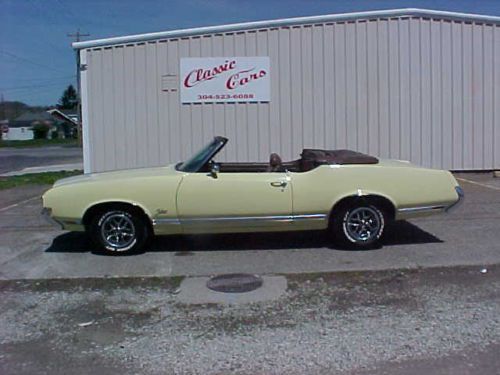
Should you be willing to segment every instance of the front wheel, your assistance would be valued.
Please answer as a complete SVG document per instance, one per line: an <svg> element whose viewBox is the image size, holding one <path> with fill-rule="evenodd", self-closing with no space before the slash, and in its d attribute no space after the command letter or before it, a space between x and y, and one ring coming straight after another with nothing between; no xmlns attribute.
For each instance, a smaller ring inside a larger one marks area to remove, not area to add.
<svg viewBox="0 0 500 375"><path fill-rule="evenodd" d="M109 254L128 253L136 252L142 249L147 242L150 236L148 227L142 218L130 210L126 209L114 209L110 208L99 213L94 217L89 228L89 233L94 243L102 250Z"/></svg>
<svg viewBox="0 0 500 375"><path fill-rule="evenodd" d="M385 220L383 212L377 206L367 203L355 203L340 209L337 213L334 212L335 217L333 220L333 230L335 237L343 243L358 248L367 248L374 247L382 236L385 228Z"/></svg>

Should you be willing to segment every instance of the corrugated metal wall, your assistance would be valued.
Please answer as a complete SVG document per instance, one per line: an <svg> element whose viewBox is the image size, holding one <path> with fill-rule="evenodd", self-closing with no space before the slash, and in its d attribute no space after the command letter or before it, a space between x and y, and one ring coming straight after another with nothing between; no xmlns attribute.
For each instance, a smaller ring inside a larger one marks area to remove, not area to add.
<svg viewBox="0 0 500 375"><path fill-rule="evenodd" d="M349 148L386 158L406 159L425 166L458 170L500 168L500 30L496 25L413 17L403 18L366 20L275 28L174 39L84 50L87 60L88 113L87 138L90 171L98 171L160 165L185 159L215 135L226 135L230 141L225 151L217 160L245 161L266 160L271 152L277 152L285 159L296 159L303 147L334 148ZM271 56L271 103L180 104L179 91L162 91L162 75L179 75L179 58L203 56Z"/></svg>

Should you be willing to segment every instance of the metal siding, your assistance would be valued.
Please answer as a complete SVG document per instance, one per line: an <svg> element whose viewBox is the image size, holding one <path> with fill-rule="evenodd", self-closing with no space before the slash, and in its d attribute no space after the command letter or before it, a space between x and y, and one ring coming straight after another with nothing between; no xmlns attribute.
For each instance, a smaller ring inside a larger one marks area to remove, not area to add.
<svg viewBox="0 0 500 375"><path fill-rule="evenodd" d="M324 81L324 115L324 134L325 136L324 147L328 149L333 147L335 140L335 111L334 107L335 89L335 65L334 42L334 24L328 24L324 26L324 41L323 46L324 68L324 75L322 78Z"/></svg>
<svg viewBox="0 0 500 375"><path fill-rule="evenodd" d="M89 82L87 71L85 68L81 73L81 82L80 86L82 101L81 113L82 115L82 123L88 124L89 120L88 102ZM84 167L84 173L88 173L92 170L91 166L92 148L92 144L90 138L89 129L88 125L82 128L83 152L86 156L84 162L83 169ZM82 50L78 51L80 59L80 64L87 67L88 59L88 51Z"/></svg>
<svg viewBox="0 0 500 375"><path fill-rule="evenodd" d="M257 106L258 113L257 116L257 122L255 126L257 130L257 156L256 160L261 160L271 153L270 140L271 133L270 130L270 116L269 105L260 102ZM270 53L269 48L269 33L261 30L257 32L256 49L256 56L269 56ZM271 93L273 89L271 81ZM271 69L271 75L273 75L273 71Z"/></svg>
<svg viewBox="0 0 500 375"><path fill-rule="evenodd" d="M355 149L368 151L367 143L368 139L368 92L366 89L368 82L367 55L367 50L366 46L367 40L367 22L356 23L356 60L356 100L358 109L357 114L356 125L357 127L355 135L356 144Z"/></svg>
<svg viewBox="0 0 500 375"><path fill-rule="evenodd" d="M411 160L410 151L411 153L410 132L411 117L410 110L411 106L410 101L410 92L411 88L410 81L410 67L411 63L410 56L410 51L412 46L410 46L409 29L410 24L408 20L405 22L399 22L398 28L399 36L399 78L400 90L399 94L400 102L400 120L399 124L400 128L399 147L399 154L397 158L405 160Z"/></svg>
<svg viewBox="0 0 500 375"><path fill-rule="evenodd" d="M102 57L103 74L102 79L102 91L103 97L102 104L104 108L102 127L103 125L104 134L103 138L106 144L104 151L104 167L108 170L116 169L117 167L116 158L117 142L116 138L119 133L118 125L115 121L114 116L114 81L113 76L114 68L112 59L114 50L110 48L105 48Z"/></svg>
<svg viewBox="0 0 500 375"><path fill-rule="evenodd" d="M345 26L345 45L346 49L345 82L346 110L346 121L344 125L346 141L346 148L351 149L356 149L358 121L357 95L356 46L356 40L355 36L356 28L356 23L352 22L348 22Z"/></svg>
<svg viewBox="0 0 500 375"><path fill-rule="evenodd" d="M400 67L399 58L400 60L399 41L399 22L395 20L389 20L388 42L389 72L389 135L389 148L388 153L390 158L397 158L400 154L400 131L401 125L400 98L400 82L399 77Z"/></svg>
<svg viewBox="0 0 500 375"><path fill-rule="evenodd" d="M420 144L421 162L425 165L431 165L431 159L432 143L430 142L432 134L432 108L433 102L431 97L432 83L432 67L433 67L431 58L432 54L431 49L431 20L422 20L420 26L421 56L421 73L420 71L422 92L421 101L421 140Z"/></svg>
<svg viewBox="0 0 500 375"><path fill-rule="evenodd" d="M259 139L258 132L259 128L258 121L258 103L252 103L247 106L247 133L248 155L248 160L258 160L260 155L263 155L259 151ZM245 54L248 56L253 56L257 55L257 37L256 32L251 31L246 33L246 49Z"/></svg>
<svg viewBox="0 0 500 375"><path fill-rule="evenodd" d="M484 159L483 168L488 169L493 169L493 153L494 153L492 140L494 124L493 119L493 100L494 84L493 79L494 75L493 54L493 28L483 26L483 46L484 50L483 77L484 84L483 101L483 107L482 109L484 118L483 139L483 157Z"/></svg>
<svg viewBox="0 0 500 375"><path fill-rule="evenodd" d="M409 158L419 164L421 164L421 151L420 147L421 141L421 131L422 127L420 113L421 115L421 110L420 106L421 102L421 81L422 83L420 68L421 62L420 58L421 50L420 31L420 19L412 19L409 21L410 45L409 51L410 89L410 101L409 105L410 123L409 142L410 146L409 153Z"/></svg>
<svg viewBox="0 0 500 375"><path fill-rule="evenodd" d="M378 64L379 70L378 74L379 80L378 106L379 122L378 146L377 155L383 158L389 158L389 136L390 132L389 127L389 103L390 99L389 82L389 78L390 72L388 68L389 64L388 29L388 20L381 20L378 24Z"/></svg>
<svg viewBox="0 0 500 375"><path fill-rule="evenodd" d="M312 137L311 144L317 145L317 147L324 148L326 147L325 120L325 88L327 79L326 76L326 63L324 45L324 37L325 33L324 29L325 25L314 25L312 33L312 52L311 56L313 65L312 72L312 83L311 98L313 107L312 114L312 128L311 126Z"/></svg>
<svg viewBox="0 0 500 375"><path fill-rule="evenodd" d="M452 91L451 95L452 101L452 121L453 127L451 136L452 140L453 154L452 169L460 169L464 162L463 133L464 120L463 115L463 98L462 94L463 90L463 63L462 59L463 49L462 26L461 23L455 23L452 24L452 41L451 45L452 53L452 59L453 63L451 67L452 77Z"/></svg>
<svg viewBox="0 0 500 375"><path fill-rule="evenodd" d="M125 112L120 109L124 108L124 85L123 74L124 70L123 57L123 47L111 50L113 67L111 76L112 80L112 104L110 110L112 113L112 122L114 127L115 155L115 159L114 168L127 165L126 154L128 149L122 146L127 145L127 136L125 130Z"/></svg>
<svg viewBox="0 0 500 375"><path fill-rule="evenodd" d="M180 156L182 155L183 145L181 141L180 101L180 96L177 88L177 91L169 90L166 94L168 102L168 117L165 121L165 125L169 130L169 142L164 142L164 145L169 145L169 152L167 162L171 162L176 159L181 159ZM168 74L178 76L179 72L179 40L167 42L167 59L166 61Z"/></svg>
<svg viewBox="0 0 500 375"><path fill-rule="evenodd" d="M493 143L493 168L500 168L500 97L500 28L495 27L493 37L493 53L494 59L493 63L494 69L492 82L494 83L493 98L493 135L492 139Z"/></svg>
<svg viewBox="0 0 500 375"><path fill-rule="evenodd" d="M85 134L92 157L86 159L87 172L160 165L187 158L214 135L226 135L231 141L217 160L226 161L268 160L269 152L277 152L286 160L296 159L303 147L332 148L350 148L384 157L407 159L425 166L460 170L500 168L500 54L498 25L412 16L406 17L286 26L127 44L86 50L88 67L86 73L87 95L84 99L87 110ZM162 76L178 77L180 57L269 56L271 61L271 103L229 103L181 104L178 88L162 87Z"/></svg>
<svg viewBox="0 0 500 375"><path fill-rule="evenodd" d="M143 130L138 128L136 121L136 110L135 93L137 89L135 82L135 47L125 46L124 55L124 69L122 78L124 82L124 105L122 109L124 111L125 123L125 135L126 141L124 145L126 152L126 163L122 168L132 168L137 166L138 155L139 151L137 146L138 132Z"/></svg>
<svg viewBox="0 0 500 375"><path fill-rule="evenodd" d="M472 98L474 89L472 79L473 57L472 24L464 24L462 27L463 49L462 53L463 75L462 87L463 103L462 111L463 121L463 133L462 144L464 155L463 165L464 169L474 169L473 156L474 149L473 136L473 103Z"/></svg>
<svg viewBox="0 0 500 375"><path fill-rule="evenodd" d="M442 106L441 133L442 142L441 149L441 157L442 163L440 164L444 169L452 169L452 136L453 132L452 115L453 110L452 103L452 70L453 62L451 54L451 22L443 21L441 25L442 53L442 68L441 75L443 96L442 97Z"/></svg>
<svg viewBox="0 0 500 375"><path fill-rule="evenodd" d="M157 114L158 136L157 143L158 141L158 164L162 165L168 162L171 158L170 150L171 138L170 140L168 121L170 108L169 107L169 100L168 93L164 91L161 78L156 81L156 89L158 94L157 99ZM163 42L157 44L156 53L156 57L157 77L162 77L169 74L169 70L167 64L167 43Z"/></svg>
<svg viewBox="0 0 500 375"><path fill-rule="evenodd" d="M345 24L336 24L334 29L335 47L334 53L335 59L335 74L334 105L334 118L335 136L332 148L347 148L346 123L347 118L346 111L346 98L347 94L346 89L347 84L346 71L346 54L345 31Z"/></svg>
<svg viewBox="0 0 500 375"><path fill-rule="evenodd" d="M286 158L287 156L292 154L292 149L291 144L293 140L291 133L292 118L291 115L291 102L294 98L295 95L291 95L291 53L290 49L291 41L289 28L281 28L279 32L278 46L279 52L279 57L278 61L275 65L274 71L277 71L278 76L279 94L279 108L275 108L275 106L271 106L271 110L279 111L279 123L280 133L278 134L279 140L279 154ZM271 60L271 66L274 64Z"/></svg>

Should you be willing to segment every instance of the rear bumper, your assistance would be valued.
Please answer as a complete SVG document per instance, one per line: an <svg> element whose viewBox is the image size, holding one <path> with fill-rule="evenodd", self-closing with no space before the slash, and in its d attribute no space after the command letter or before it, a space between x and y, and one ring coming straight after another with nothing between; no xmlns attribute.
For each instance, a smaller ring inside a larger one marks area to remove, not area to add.
<svg viewBox="0 0 500 375"><path fill-rule="evenodd" d="M463 203L465 196L463 189L459 186L456 186L455 189L457 193L458 197L457 201L451 205L447 207L446 206L445 212L449 213L455 211L457 207L458 207Z"/></svg>

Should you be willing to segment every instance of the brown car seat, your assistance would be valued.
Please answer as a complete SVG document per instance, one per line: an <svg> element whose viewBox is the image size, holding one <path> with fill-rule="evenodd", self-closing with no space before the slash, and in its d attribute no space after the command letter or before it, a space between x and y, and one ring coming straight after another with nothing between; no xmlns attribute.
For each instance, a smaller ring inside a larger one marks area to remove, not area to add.
<svg viewBox="0 0 500 375"><path fill-rule="evenodd" d="M270 156L269 167L268 165L267 172L277 172L281 171L282 167L282 161L281 157L277 154L276 153L272 153Z"/></svg>

